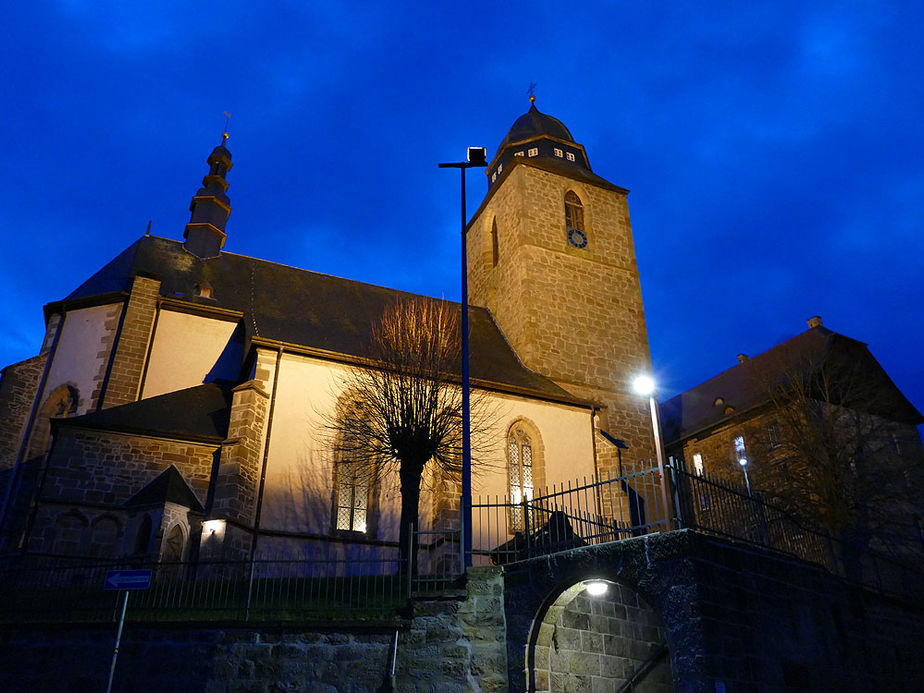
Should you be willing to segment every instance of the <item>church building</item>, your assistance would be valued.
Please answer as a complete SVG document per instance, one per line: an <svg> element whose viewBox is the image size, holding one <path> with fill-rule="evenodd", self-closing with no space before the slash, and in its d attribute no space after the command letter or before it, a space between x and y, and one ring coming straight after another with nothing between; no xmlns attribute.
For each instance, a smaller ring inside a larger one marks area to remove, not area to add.
<svg viewBox="0 0 924 693"><path fill-rule="evenodd" d="M247 557L258 537L260 556L345 556L397 546L398 486L363 482L334 452L326 423L343 392L345 374L366 362L370 332L387 307L410 294L229 252L235 233L227 191L232 159L224 138L207 159L209 170L190 205L191 215L181 240L144 235L64 297L45 306L46 336L36 356L3 369L0 384L0 536L3 554L170 560ZM562 123L532 105L511 127L487 169L488 191L467 230L472 385L490 401L494 415L484 432L487 453L474 460L473 495L530 498L548 486L617 472L618 442L632 459L649 459L654 451L647 399L631 393L631 379L652 369L627 202L628 191L593 173L585 150ZM457 510L458 499L435 483L420 503L421 524L433 527Z"/></svg>

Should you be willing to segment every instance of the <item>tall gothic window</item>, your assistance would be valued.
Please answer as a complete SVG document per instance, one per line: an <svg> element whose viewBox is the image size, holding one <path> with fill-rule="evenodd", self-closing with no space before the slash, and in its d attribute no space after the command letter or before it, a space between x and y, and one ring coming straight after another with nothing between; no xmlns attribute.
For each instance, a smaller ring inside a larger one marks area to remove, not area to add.
<svg viewBox="0 0 924 693"><path fill-rule="evenodd" d="M498 240L498 232L496 218L492 222L491 236L492 248L492 266L497 267L499 257Z"/></svg>
<svg viewBox="0 0 924 693"><path fill-rule="evenodd" d="M508 440L508 461L511 504L518 504L533 499L534 487L533 446L529 437L520 427L515 427L510 433ZM520 530L524 529L524 521L522 507L513 507L511 514L511 529Z"/></svg>
<svg viewBox="0 0 924 693"><path fill-rule="evenodd" d="M585 231L584 222L584 213L583 206L579 197L572 191L568 191L564 197L566 227L568 231L573 230Z"/></svg>
<svg viewBox="0 0 924 693"><path fill-rule="evenodd" d="M359 463L348 461L342 461L337 464L336 505L336 529L360 532L366 532L369 494L369 482L368 475Z"/></svg>

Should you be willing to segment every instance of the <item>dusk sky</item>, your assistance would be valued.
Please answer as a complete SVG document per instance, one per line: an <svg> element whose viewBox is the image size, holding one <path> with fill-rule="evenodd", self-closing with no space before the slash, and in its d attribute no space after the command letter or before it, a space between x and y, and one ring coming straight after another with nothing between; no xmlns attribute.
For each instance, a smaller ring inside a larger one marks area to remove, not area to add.
<svg viewBox="0 0 924 693"><path fill-rule="evenodd" d="M924 319L921 280L924 251L924 2L502 3L114 2L5 3L0 56L0 367L37 354L43 333L42 304L62 298L143 233L150 218L153 234L181 240L191 199L207 169L205 159L220 137L230 111L231 207L226 250L358 280L459 300L459 172L437 169L438 162L461 160L468 145L487 146L490 158L513 122L528 109L527 88L536 82L537 108L560 119L586 148L594 172L631 191L629 201L654 369L664 399L734 365L737 353L757 354L806 329L806 318L819 314L828 328L865 342L917 409L924 410ZM488 186L481 171L470 173L469 212L475 211Z"/></svg>

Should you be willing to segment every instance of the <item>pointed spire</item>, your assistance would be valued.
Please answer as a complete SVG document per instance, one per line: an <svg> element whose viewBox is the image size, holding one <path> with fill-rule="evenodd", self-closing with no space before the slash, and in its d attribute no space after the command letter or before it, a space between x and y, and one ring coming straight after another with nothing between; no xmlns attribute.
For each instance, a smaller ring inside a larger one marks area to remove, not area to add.
<svg viewBox="0 0 924 693"><path fill-rule="evenodd" d="M232 165L230 152L224 147L229 135L226 130L222 135L222 141L212 152L208 158L209 172L203 179L202 186L192 199L190 206L191 217L184 233L185 246L188 251L201 258L215 257L219 254L226 238L225 227L231 211L230 201L226 193L229 185L225 178Z"/></svg>

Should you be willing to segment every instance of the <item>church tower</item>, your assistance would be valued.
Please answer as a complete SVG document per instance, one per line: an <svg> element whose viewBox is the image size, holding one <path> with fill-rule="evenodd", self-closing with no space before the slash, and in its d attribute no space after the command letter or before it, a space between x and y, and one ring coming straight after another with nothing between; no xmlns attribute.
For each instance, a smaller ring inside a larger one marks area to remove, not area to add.
<svg viewBox="0 0 924 693"><path fill-rule="evenodd" d="M560 121L539 111L533 102L528 112L515 121L487 170L489 192L468 226L469 287L471 304L487 307L526 366L552 379L573 394L602 405L596 425L610 436L598 436L600 472L616 471L611 438L624 439L629 446L626 459L648 459L655 456L647 400L632 392L631 383L636 375L652 371L627 201L628 191L594 174L584 149Z"/></svg>

